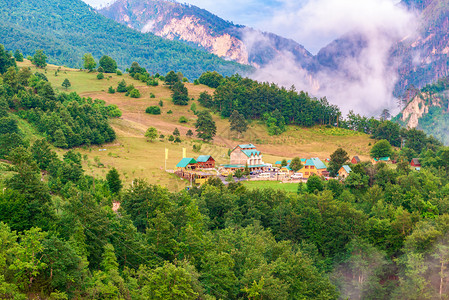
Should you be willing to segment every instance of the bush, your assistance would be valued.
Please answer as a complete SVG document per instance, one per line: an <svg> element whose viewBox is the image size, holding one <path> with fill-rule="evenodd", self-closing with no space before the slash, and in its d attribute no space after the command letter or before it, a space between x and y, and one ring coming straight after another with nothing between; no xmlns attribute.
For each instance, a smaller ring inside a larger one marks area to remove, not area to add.
<svg viewBox="0 0 449 300"><path fill-rule="evenodd" d="M154 115L160 115L161 113L160 107L156 106L149 106L151 107L147 107L145 111L146 113Z"/></svg>
<svg viewBox="0 0 449 300"><path fill-rule="evenodd" d="M189 129L186 134L187 137L192 137L193 135L193 133L191 129Z"/></svg>
<svg viewBox="0 0 449 300"><path fill-rule="evenodd" d="M172 110L167 111L167 114L172 114L173 113Z"/></svg>
<svg viewBox="0 0 449 300"><path fill-rule="evenodd" d="M159 106L162 107L163 107L163 101L161 99L159 102Z"/></svg>
<svg viewBox="0 0 449 300"><path fill-rule="evenodd" d="M125 80L123 80L119 82L116 90L117 92L122 93L127 92L127 89Z"/></svg>
<svg viewBox="0 0 449 300"><path fill-rule="evenodd" d="M170 141L174 141L174 136L172 135L170 135L168 139Z"/></svg>
<svg viewBox="0 0 449 300"><path fill-rule="evenodd" d="M188 121L188 120L185 116L181 116L179 119L179 123L187 123Z"/></svg>
<svg viewBox="0 0 449 300"><path fill-rule="evenodd" d="M115 93L115 90L111 85L108 90L108 93L113 94Z"/></svg>
<svg viewBox="0 0 449 300"><path fill-rule="evenodd" d="M155 97L154 93L150 93L150 98L155 98Z"/></svg>
<svg viewBox="0 0 449 300"><path fill-rule="evenodd" d="M138 89L133 89L129 94L131 98L139 98L141 97L140 93Z"/></svg>
<svg viewBox="0 0 449 300"><path fill-rule="evenodd" d="M116 75L121 76L124 74L119 70L117 70L116 73Z"/></svg>
<svg viewBox="0 0 449 300"><path fill-rule="evenodd" d="M104 74L103 73L99 73L97 76L97 79L102 80L100 79L104 79Z"/></svg>
<svg viewBox="0 0 449 300"><path fill-rule="evenodd" d="M182 142L180 138L178 137L176 137L174 141L174 143L181 143Z"/></svg>
<svg viewBox="0 0 449 300"><path fill-rule="evenodd" d="M97 72L102 73L104 72L104 69L100 66L97 70Z"/></svg>

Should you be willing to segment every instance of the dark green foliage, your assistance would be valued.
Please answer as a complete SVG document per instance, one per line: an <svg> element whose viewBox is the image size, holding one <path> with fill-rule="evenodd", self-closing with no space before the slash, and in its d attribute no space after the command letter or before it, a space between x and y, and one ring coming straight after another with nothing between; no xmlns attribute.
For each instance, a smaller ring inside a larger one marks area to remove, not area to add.
<svg viewBox="0 0 449 300"><path fill-rule="evenodd" d="M107 184L109 188L109 189L112 193L117 194L119 193L122 187L122 184L119 173L118 172L115 168L112 168L107 174L106 176Z"/></svg>
<svg viewBox="0 0 449 300"><path fill-rule="evenodd" d="M180 132L179 132L178 128L174 128L176 129L173 131L173 136L180 136Z"/></svg>
<svg viewBox="0 0 449 300"><path fill-rule="evenodd" d="M84 53L83 59L84 65L84 69L86 69L90 71L93 71L97 65L94 58L91 53L86 53L85 55Z"/></svg>
<svg viewBox="0 0 449 300"><path fill-rule="evenodd" d="M374 145L370 151L370 155L374 158L389 157L392 155L392 147L388 141L386 140L380 140Z"/></svg>
<svg viewBox="0 0 449 300"><path fill-rule="evenodd" d="M97 74L97 79L102 80L100 79L104 79L104 74L101 72Z"/></svg>
<svg viewBox="0 0 449 300"><path fill-rule="evenodd" d="M223 76L215 71L211 72L210 73L209 71L204 73L198 78L198 82L212 88L217 88L223 80L224 79Z"/></svg>
<svg viewBox="0 0 449 300"><path fill-rule="evenodd" d="M329 172L331 177L335 177L340 168L349 161L349 157L347 152L343 149L342 148L338 148L338 149L334 151L335 152L331 154L328 169Z"/></svg>
<svg viewBox="0 0 449 300"><path fill-rule="evenodd" d="M198 118L195 124L196 132L197 132L197 136L205 141L209 141L212 140L216 133L216 128L215 121L213 121L212 116L208 111L204 110L205 111L199 111L197 114Z"/></svg>
<svg viewBox="0 0 449 300"><path fill-rule="evenodd" d="M186 134L187 137L192 137L193 135L193 133L191 129L189 129Z"/></svg>
<svg viewBox="0 0 449 300"><path fill-rule="evenodd" d="M0 44L0 74L2 74L6 72L8 68L17 66L14 59L9 52L10 51L5 50L4 46Z"/></svg>
<svg viewBox="0 0 449 300"><path fill-rule="evenodd" d="M168 139L170 141L174 141L175 139L173 135L170 135Z"/></svg>
<svg viewBox="0 0 449 300"><path fill-rule="evenodd" d="M115 60L110 57L106 55L104 55L100 58L99 63L100 67L102 67L105 73L115 73L117 70L117 64Z"/></svg>
<svg viewBox="0 0 449 300"><path fill-rule="evenodd" d="M298 171L302 168L302 164L300 158L298 157L294 157L296 158L293 158L290 164L290 168L293 172L297 172Z"/></svg>
<svg viewBox="0 0 449 300"><path fill-rule="evenodd" d="M103 67L99 66L97 70L97 72L102 73L104 73L104 71Z"/></svg>
<svg viewBox="0 0 449 300"><path fill-rule="evenodd" d="M237 132L239 136L248 129L248 125L243 115L242 115L236 110L234 110L229 119L230 123L230 129L231 131L235 131Z"/></svg>
<svg viewBox="0 0 449 300"><path fill-rule="evenodd" d="M66 78L63 82L62 85L65 89L68 89L71 85L70 81Z"/></svg>
<svg viewBox="0 0 449 300"><path fill-rule="evenodd" d="M165 83L168 85L172 86L176 83L179 82L179 78L177 74L173 71L169 71L165 77Z"/></svg>
<svg viewBox="0 0 449 300"><path fill-rule="evenodd" d="M14 53L14 59L18 62L23 62L24 60L23 54L17 49Z"/></svg>
<svg viewBox="0 0 449 300"><path fill-rule="evenodd" d="M302 126L312 126L318 124L333 124L337 122L341 111L335 106L329 104L326 98L318 99L312 98L305 92L298 92L293 88L289 90L281 88L274 84L262 83L247 78L243 78L238 75L234 75L224 79L215 91L212 103L205 99L199 102L204 106L218 110L223 117L229 117L235 109L247 119L259 119L264 118L269 128L271 134L278 134L284 130L283 128L285 124L294 124Z"/></svg>
<svg viewBox="0 0 449 300"><path fill-rule="evenodd" d="M182 82L178 81L171 86L172 92L173 90L172 99L174 104L179 105L187 105L189 100L188 94L188 90L187 89Z"/></svg>
<svg viewBox="0 0 449 300"><path fill-rule="evenodd" d="M174 138L174 143L181 143L182 141L179 136L176 136L175 140Z"/></svg>
<svg viewBox="0 0 449 300"><path fill-rule="evenodd" d="M36 51L33 57L32 62L35 66L42 68L45 68L47 65L46 61L47 57L44 52L44 51L40 49L41 50L36 50Z"/></svg>
<svg viewBox="0 0 449 300"><path fill-rule="evenodd" d="M146 108L145 112L149 114L157 115L161 114L161 110L159 106L151 106Z"/></svg>
<svg viewBox="0 0 449 300"><path fill-rule="evenodd" d="M185 116L181 116L178 121L180 122L178 123L187 123L188 121L188 120Z"/></svg>
<svg viewBox="0 0 449 300"><path fill-rule="evenodd" d="M108 88L108 93L113 94L116 92L114 88L111 86Z"/></svg>
<svg viewBox="0 0 449 300"><path fill-rule="evenodd" d="M120 93L124 93L127 92L127 88L125 80L123 80L119 82L117 87L116 91Z"/></svg>
<svg viewBox="0 0 449 300"><path fill-rule="evenodd" d="M314 193L322 191L324 189L324 185L322 179L318 176L314 174L308 178L307 183L307 189L309 193Z"/></svg>
<svg viewBox="0 0 449 300"><path fill-rule="evenodd" d="M210 108L213 106L213 101L212 96L205 91L203 92L201 92L199 97L198 102L205 107Z"/></svg>
<svg viewBox="0 0 449 300"><path fill-rule="evenodd" d="M281 162L281 167L287 166L288 164L287 160L285 159L284 158Z"/></svg>
<svg viewBox="0 0 449 300"><path fill-rule="evenodd" d="M134 88L135 89L133 89L129 92L129 96L132 98L139 98L141 97L140 92L139 90Z"/></svg>

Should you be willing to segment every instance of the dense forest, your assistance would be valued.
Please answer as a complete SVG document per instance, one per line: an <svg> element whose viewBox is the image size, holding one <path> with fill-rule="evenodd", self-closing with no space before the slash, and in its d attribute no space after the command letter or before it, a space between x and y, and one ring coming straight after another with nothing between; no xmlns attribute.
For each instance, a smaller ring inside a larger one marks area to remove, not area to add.
<svg viewBox="0 0 449 300"><path fill-rule="evenodd" d="M84 99L76 94L56 94L42 72L33 74L26 68L18 70L11 53L0 46L0 175L0 269L0 297L6 299L42 298L47 299L379 299L440 299L449 292L448 276L449 248L449 149L417 130L403 130L389 121L376 121L352 114L338 124L382 138L387 137L392 144L397 143L396 132L406 147L395 151L398 162L396 170L382 163L376 165L366 162L351 166L353 170L344 182L312 176L307 183L299 184L297 193L287 193L270 189L250 190L238 183L223 184L221 180L213 179L188 191L174 192L136 178L131 186L123 186L118 171L110 168L105 180L87 175L82 166L83 157L72 148L59 157L50 145L67 148L77 145L101 142L115 137L107 119L115 108L97 100ZM44 138L30 139L18 127L20 121L34 128ZM416 155L421 158L422 167L419 171L409 168L409 160ZM113 201L122 203L117 212L112 210Z"/></svg>
<svg viewBox="0 0 449 300"><path fill-rule="evenodd" d="M50 63L72 67L81 67L81 57L86 53L91 53L97 59L106 54L114 58L122 70L136 60L150 70L164 74L171 70L179 70L189 78L197 78L203 72L210 70L216 70L223 74L246 73L250 72L253 68L224 60L200 50L195 49L180 42L166 40L150 33L143 34L111 20L97 13L90 7L80 0L72 0L68 1L56 0L45 1L41 0L19 1L12 1L0 0L0 39L5 46L10 49L20 49L26 55L32 55L36 49L43 49L48 56Z"/></svg>

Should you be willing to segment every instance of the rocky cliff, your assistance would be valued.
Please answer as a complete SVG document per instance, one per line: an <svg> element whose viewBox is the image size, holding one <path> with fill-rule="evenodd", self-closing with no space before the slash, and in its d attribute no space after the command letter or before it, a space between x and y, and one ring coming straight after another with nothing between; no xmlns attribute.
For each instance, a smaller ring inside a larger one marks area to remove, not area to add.
<svg viewBox="0 0 449 300"><path fill-rule="evenodd" d="M179 40L204 49L209 52L230 60L259 67L269 63L277 56L285 52L290 52L298 63L306 69L313 69L314 63L314 58L305 48L294 41L273 34L260 32L251 28L234 24L226 21L206 11L195 6L182 4L173 1L155 0L118 0L109 6L98 11L105 16L142 32L151 32L159 36L174 40Z"/></svg>

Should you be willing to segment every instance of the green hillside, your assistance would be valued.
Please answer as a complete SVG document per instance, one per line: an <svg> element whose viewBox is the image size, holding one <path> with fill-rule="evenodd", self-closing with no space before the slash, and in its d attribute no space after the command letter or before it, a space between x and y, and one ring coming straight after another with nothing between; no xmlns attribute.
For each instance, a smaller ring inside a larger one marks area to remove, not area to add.
<svg viewBox="0 0 449 300"><path fill-rule="evenodd" d="M48 62L60 65L64 65L77 68L81 66L83 54L89 52L98 60L102 55L109 55L117 61L119 68L123 69L129 66L133 61L137 61L151 72L166 73L171 70L180 71L190 79L196 78L205 71L212 70L229 75L235 73L246 73L252 71L251 67L240 65L233 62L229 62L200 50L192 48L180 42L165 40L150 33L143 34L111 20L99 14L93 9L80 0L48 0L12 1L0 0L0 42L8 49L19 49L26 55L32 55L36 49L43 49L49 58Z"/></svg>

